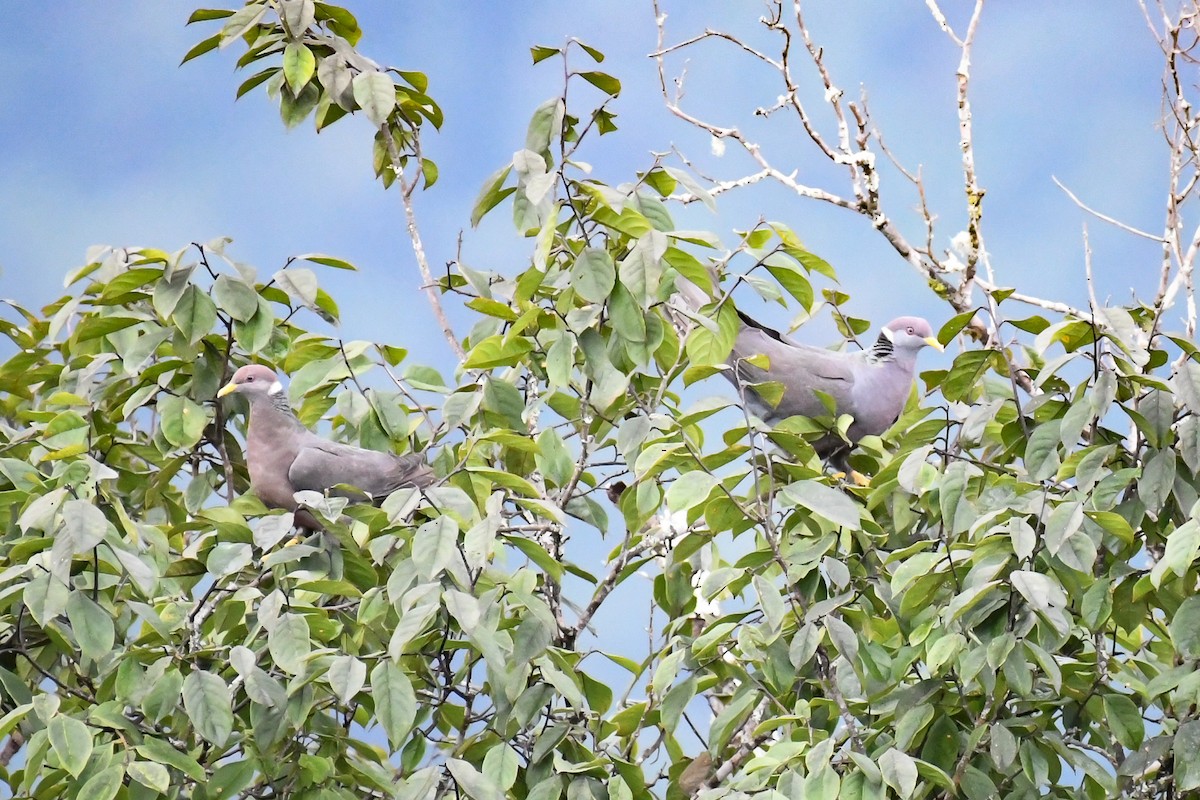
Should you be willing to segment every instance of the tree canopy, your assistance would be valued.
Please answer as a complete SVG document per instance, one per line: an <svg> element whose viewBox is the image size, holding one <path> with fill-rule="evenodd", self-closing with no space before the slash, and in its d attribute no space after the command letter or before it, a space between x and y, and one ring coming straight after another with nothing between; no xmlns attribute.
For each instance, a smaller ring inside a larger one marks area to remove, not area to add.
<svg viewBox="0 0 1200 800"><path fill-rule="evenodd" d="M424 798L616 800L669 797L1177 797L1200 789L1200 598L1200 383L1193 276L1198 241L1189 220L1200 149L1190 83L1195 7L1164 7L1151 22L1165 53L1164 143L1171 157L1166 218L1161 241L1160 290L1151 300L1078 308L997 282L984 242L986 198L973 161L969 57L984 3L959 25L928 4L962 59L956 79L968 224L953 253L935 252L931 209L898 218L881 179L887 154L864 102L846 99L806 26L800 4L771 3L762 22L778 48L770 54L719 31L673 45L658 13L663 101L674 114L755 162L748 175L707 179L658 142L626 142L648 156L636 175L599 175L586 163L597 137L617 136L621 77L603 71L604 54L580 40L532 48L533 68L561 70L564 90L532 111L525 142L483 185L469 223L503 212L529 241L528 262L514 275L455 265L439 278L424 259L417 202L436 203L437 168L420 144L444 122L435 89L419 71L385 68L356 49L361 32L351 10L312 0L250 0L234 10L198 9L190 20L206 33L183 61L234 46L248 75L236 90L275 97L284 125L328 126L353 113L372 122L375 174L403 203L418 275L459 363L430 367L399 342L346 341L330 330L340 306L320 285L327 270L355 268L334 254L297 254L270 275L240 261L229 240L93 250L57 301L0 316L7 358L0 367L0 506L9 522L0 550L0 734L7 738L0 775L17 798ZM849 314L836 268L803 245L804 231L766 214L732 231L681 230L678 211L765 179L860 216L948 307L938 338L956 350L948 368L923 372L903 415L885 435L861 441L852 462L872 480L861 488L828 473L811 443L849 418L761 423L715 385L734 342L737 297L756 295L809 316L829 312L849 343L871 328ZM305 424L366 448L429 453L439 482L393 493L377 507L306 496L328 528L292 542L291 515L265 509L249 491L243 451L244 408L214 396L237 366L266 362L289 375L288 396ZM771 115L840 172L836 183L810 186L776 164L742 128L707 122L671 89L669 57L715 38L773 69L782 93ZM652 606L634 615L601 618L635 583L651 581ZM699 312L673 299L681 276L712 298ZM455 331L444 310L451 303L471 313L470 331ZM818 85L823 102L801 101L798 81Z"/></svg>

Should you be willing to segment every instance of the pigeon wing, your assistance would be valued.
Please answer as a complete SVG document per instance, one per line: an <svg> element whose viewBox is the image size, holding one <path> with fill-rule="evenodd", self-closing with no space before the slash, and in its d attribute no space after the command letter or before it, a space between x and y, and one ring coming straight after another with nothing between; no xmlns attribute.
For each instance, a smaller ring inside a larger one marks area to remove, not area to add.
<svg viewBox="0 0 1200 800"><path fill-rule="evenodd" d="M346 444L324 440L314 435L300 450L289 470L289 478L296 491L310 490L324 492L339 484L351 485L376 498L384 496L405 485L426 486L433 475L420 454L397 455L354 447Z"/></svg>

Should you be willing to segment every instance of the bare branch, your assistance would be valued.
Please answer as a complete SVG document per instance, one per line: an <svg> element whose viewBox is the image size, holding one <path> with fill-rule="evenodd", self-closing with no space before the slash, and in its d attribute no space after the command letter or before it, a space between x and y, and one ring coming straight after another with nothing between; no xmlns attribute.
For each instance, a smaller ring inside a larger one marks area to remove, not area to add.
<svg viewBox="0 0 1200 800"><path fill-rule="evenodd" d="M1149 233L1141 230L1100 212L1090 207L1084 203L1056 177L1051 175L1053 182L1081 209L1099 219L1115 226L1127 232L1156 242L1165 244L1166 240L1161 236Z"/></svg>
<svg viewBox="0 0 1200 800"><path fill-rule="evenodd" d="M416 185L416 179L410 182L404 172L402 159L390 130L385 127L384 139L387 143L389 159L400 185L400 193L405 213L406 226L422 281L422 287L445 338L453 351L461 359L465 357L465 351L453 331L441 303L441 297L437 290L437 285L432 275L415 215L412 195Z"/></svg>

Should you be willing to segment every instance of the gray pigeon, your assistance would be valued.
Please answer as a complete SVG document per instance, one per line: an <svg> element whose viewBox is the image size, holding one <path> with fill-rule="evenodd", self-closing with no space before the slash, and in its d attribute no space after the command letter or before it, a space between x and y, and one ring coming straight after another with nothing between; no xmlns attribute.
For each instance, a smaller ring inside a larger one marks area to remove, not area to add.
<svg viewBox="0 0 1200 800"><path fill-rule="evenodd" d="M847 459L852 445L867 435L880 435L897 420L912 389L918 351L927 345L943 351L927 320L916 317L898 317L887 324L870 350L850 353L837 352L798 343L739 311L740 325L728 364L735 369L723 374L736 385L775 382L783 385L782 397L774 407L747 385L744 391L747 404L755 414L771 425L790 416L818 417L831 415L818 392L824 393L833 401L836 417L846 413L854 419L847 432L849 443L833 432L813 443L819 456L851 475ZM692 283L680 281L681 292L695 309L710 301ZM766 370L748 363L745 359L760 354L768 359Z"/></svg>
<svg viewBox="0 0 1200 800"><path fill-rule="evenodd" d="M217 398L237 392L249 400L250 414L246 445L247 464L253 493L267 506L296 512L295 521L298 526L315 530L323 527L312 515L299 508L293 494L308 490L361 500L363 496L332 488L340 484L352 486L367 494L374 501L379 501L395 490L406 486L424 488L433 482L434 474L421 454L400 455L364 449L324 439L303 426L290 406L282 385L273 370L263 365L246 365L237 370L229 383L218 391Z"/></svg>

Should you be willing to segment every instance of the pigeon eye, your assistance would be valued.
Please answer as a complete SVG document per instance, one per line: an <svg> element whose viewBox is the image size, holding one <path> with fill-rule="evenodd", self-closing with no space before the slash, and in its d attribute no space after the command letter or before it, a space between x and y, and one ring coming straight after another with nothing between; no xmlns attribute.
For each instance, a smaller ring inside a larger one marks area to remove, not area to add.
<svg viewBox="0 0 1200 800"><path fill-rule="evenodd" d="M914 334L914 328L910 326L906 328L906 332L911 335L912 334Z"/></svg>
<svg viewBox="0 0 1200 800"><path fill-rule="evenodd" d="M245 380L248 382L252 382L254 381L254 377L252 376L247 376ZM911 333L911 328L910 331Z"/></svg>

